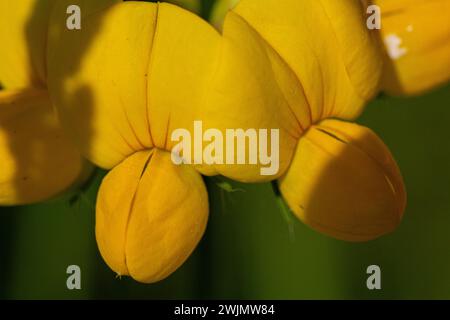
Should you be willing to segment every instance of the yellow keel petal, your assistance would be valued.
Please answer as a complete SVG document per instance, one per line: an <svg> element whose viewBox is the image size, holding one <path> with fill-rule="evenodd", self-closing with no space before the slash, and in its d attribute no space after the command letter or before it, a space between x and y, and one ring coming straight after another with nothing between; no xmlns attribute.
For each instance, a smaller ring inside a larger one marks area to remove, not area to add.
<svg viewBox="0 0 450 320"><path fill-rule="evenodd" d="M196 247L204 232L208 217L208 198L205 186L200 175L190 166L175 166L171 161L170 153L155 149L154 150L135 153L111 171L103 181L98 196L96 217L96 237L101 254L111 269L121 275L129 275L139 282L154 283L167 277L182 265Z"/></svg>
<svg viewBox="0 0 450 320"><path fill-rule="evenodd" d="M385 145L371 130L357 125L334 120L326 120L310 129L305 136L301 138L294 159L288 172L280 181L280 189L290 208L306 224L319 231L335 238L350 241L367 241L393 231L401 221L406 202L406 193L402 178L394 159Z"/></svg>

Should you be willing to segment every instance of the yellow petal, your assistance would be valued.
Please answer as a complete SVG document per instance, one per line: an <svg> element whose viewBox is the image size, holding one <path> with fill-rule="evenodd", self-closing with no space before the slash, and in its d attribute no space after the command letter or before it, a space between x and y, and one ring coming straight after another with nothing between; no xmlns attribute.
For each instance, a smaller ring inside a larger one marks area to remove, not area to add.
<svg viewBox="0 0 450 320"><path fill-rule="evenodd" d="M245 182L255 182L273 180L282 174L288 167L296 141L301 135L304 127L310 123L309 109L299 109L297 113L292 107L296 104L304 104L305 100L294 74L278 55L258 34L246 21L234 13L229 13L225 24L220 53L217 59L217 64L207 81L205 102L197 113L199 119L203 120L205 129L215 128L221 131L224 137L227 129L268 129L278 129L280 137L279 141L280 158L279 173L274 176L261 176L261 163L254 165L214 165L213 173L223 175L233 179ZM198 169L205 174L211 174L209 166L203 166Z"/></svg>
<svg viewBox="0 0 450 320"><path fill-rule="evenodd" d="M345 1L325 0L309 1L287 0L283 1L275 0L256 1L242 0L233 11L247 21L280 56L295 74L298 80L295 84L298 90L302 90L308 104L298 99L290 104L298 114L299 109L310 108L313 123L328 117L352 119L359 115L366 101L372 98L377 91L381 70L381 62L378 44L367 29L364 11L359 1ZM298 119L303 124L303 118Z"/></svg>
<svg viewBox="0 0 450 320"><path fill-rule="evenodd" d="M302 131L297 118L289 107L288 101L304 101L298 87L293 87L295 75L244 21L236 16L231 19L223 40L214 28L194 14L172 5L164 3L158 4L127 2L96 11L83 20L83 32L58 30L60 15L53 16L49 48L49 59L54 62L49 66L49 78L50 90L63 123L90 160L105 168L112 168L132 153L154 147L169 151L178 143L170 139L175 129L188 129L194 137L193 126L195 120L202 120L205 130L212 128L219 129L224 137L226 129L280 129L281 153L280 175L288 166L293 148ZM229 165L199 166L201 172L207 174L221 174L243 181L261 181L275 178L260 175L261 166ZM297 113L306 121L310 121L309 111L305 109Z"/></svg>
<svg viewBox="0 0 450 320"><path fill-rule="evenodd" d="M190 255L202 237L206 226L208 215L208 199L206 189L201 177L191 166L175 166L171 161L170 153L155 149L151 151L135 153L111 171L103 181L98 195L96 215L96 236L100 251L107 264L120 275L129 275L140 282L151 283L164 279L176 270Z"/></svg>
<svg viewBox="0 0 450 320"><path fill-rule="evenodd" d="M153 143L149 127L149 120L147 116L147 67L149 62L156 17L156 5L146 3L128 2L112 5L115 1L110 0L96 1L79 1L66 0L56 2L51 21L48 54L49 62L49 89L63 125L88 159L101 167L110 169L135 151L152 147ZM82 31L69 30L65 27L66 13L65 9L67 4L78 3L82 13Z"/></svg>
<svg viewBox="0 0 450 320"><path fill-rule="evenodd" d="M151 130L156 146L162 149L171 150L175 143L171 141L171 133L178 128L192 129L195 120L208 121L205 103L208 86L212 76L220 47L220 36L214 29L196 15L172 5L161 3L158 7L157 23L158 28L154 38L154 45L151 52L151 60L148 67L149 76L147 90L149 99L147 109Z"/></svg>
<svg viewBox="0 0 450 320"><path fill-rule="evenodd" d="M212 128L219 130L224 137L227 129L271 128L278 129L283 124L280 141L284 144L280 149L291 151L296 139L287 136L291 133L297 137L301 134L296 119L292 115L274 77L266 49L261 43L260 39L246 29L240 33L238 24L230 28L224 39L209 25L198 17L184 10L167 4L159 4L157 18L157 31L154 37L148 72L148 117L150 121L150 130L156 147L169 151L178 143L171 140L171 134L177 129L187 129L194 138L194 121L201 120L205 131ZM243 181L258 181L270 179L260 173L261 165L205 165L198 168L202 173L210 175L219 174ZM281 170L287 167L290 157L282 153Z"/></svg>
<svg viewBox="0 0 450 320"><path fill-rule="evenodd" d="M85 180L90 172L90 168L77 151L65 138L52 109L48 95L45 91L31 90L23 91L0 91L0 205L9 205L27 204L46 200Z"/></svg>
<svg viewBox="0 0 450 320"><path fill-rule="evenodd" d="M383 89L390 94L399 95L419 94L434 87L447 82L450 78L450 2L446 0L436 0L432 1L412 0L393 1L389 0L374 0L373 2L381 7L382 13L382 20L381 37L385 44L386 50L386 61L383 80Z"/></svg>
<svg viewBox="0 0 450 320"><path fill-rule="evenodd" d="M335 120L326 120L312 127L300 141L294 159L288 172L280 181L280 189L289 206L300 219L312 228L335 238L350 241L367 241L393 231L401 221L406 202L406 194L402 178L395 161L386 146L370 129L360 126Z"/></svg>
<svg viewBox="0 0 450 320"><path fill-rule="evenodd" d="M7 88L18 88L30 86L41 86L45 85L46 74L45 65L45 47L47 36L47 28L50 10L53 4L53 0L20 0L16 1L0 1L0 42L2 45L0 52L0 83Z"/></svg>
<svg viewBox="0 0 450 320"><path fill-rule="evenodd" d="M171 132L181 128L189 130L192 137L194 120L202 120L204 129L216 128L225 136L226 129L280 129L280 170L276 176L261 176L261 165L204 165L197 168L206 175L220 174L241 181L250 182L271 180L283 174L290 162L296 142L306 128L324 117L331 116L353 118L362 110L362 105L375 91L380 70L375 43L366 30L360 4L336 5L329 1L301 3L289 0L282 4L272 0L266 0L263 7L251 1L243 1L227 17L222 37L209 25L195 15L169 4L123 3L101 10L97 10L84 19L83 32L55 31L61 24L59 15L53 17L49 45L49 57L53 62L49 69L50 88L62 120L89 159L102 167L111 168L133 152L154 147L169 151L176 143L171 140ZM332 22L329 18L330 11L339 10L344 18ZM326 45L316 35L330 38ZM337 31L342 25L346 27L344 35ZM319 29L313 33L309 28L316 25Z"/></svg>

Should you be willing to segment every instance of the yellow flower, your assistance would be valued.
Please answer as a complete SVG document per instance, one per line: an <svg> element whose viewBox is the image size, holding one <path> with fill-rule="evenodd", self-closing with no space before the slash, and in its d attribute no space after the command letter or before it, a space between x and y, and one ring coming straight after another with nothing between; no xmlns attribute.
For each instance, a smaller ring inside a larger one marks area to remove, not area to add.
<svg viewBox="0 0 450 320"><path fill-rule="evenodd" d="M383 89L390 94L399 95L419 94L434 87L446 83L450 78L450 2L446 0L423 1L419 0L373 0L373 3L381 7L382 17L382 23L380 34L386 48L386 62L383 80Z"/></svg>
<svg viewBox="0 0 450 320"><path fill-rule="evenodd" d="M400 174L391 176L392 181L385 178L396 165L388 150L369 129L355 126L360 131L347 131L346 140L337 140L323 131L317 131L318 126L310 124L321 123L322 119L333 117L350 120L358 116L364 104L377 93L381 67L381 57L374 36L366 30L362 6L356 2L352 3L332 1L298 2L287 2L265 1L263 6L256 2L242 1L233 11L244 17L280 55L295 73L304 91L307 105L298 103L291 105L298 106L296 110L309 108L312 119L309 123L298 117L308 131L300 140L290 168L280 182L280 188L290 207L298 217L313 228L337 238L352 241L368 240L393 230L399 224L404 208L404 187ZM349 146L356 139L361 150L370 150L373 141L377 141L377 154L381 159L373 158L368 154L349 153L343 146ZM362 172L367 171L371 179L367 181L352 179L355 173L347 169L354 165ZM367 193L361 205L355 205L351 197L359 191ZM350 125L343 122L334 122L334 127L344 131ZM311 135L317 136L318 132L324 135L310 146ZM385 159L389 159L386 165L374 171L378 162ZM341 169L338 180L333 174L332 167ZM341 152L336 152L335 142L342 142ZM394 194L390 185L397 187ZM328 148L334 148L332 154Z"/></svg>
<svg viewBox="0 0 450 320"><path fill-rule="evenodd" d="M65 137L55 116L46 86L45 42L47 31L45 27L50 5L50 1L1 1L0 6L0 41L2 45L0 52L0 81L5 90L0 91L0 205L15 205L33 203L49 199L85 180L92 168L83 160L79 153Z"/></svg>
<svg viewBox="0 0 450 320"><path fill-rule="evenodd" d="M60 36L61 28L66 31L67 7L77 2L31 1L22 0L12 4L5 2L0 5L2 15L0 35L5 47L12 50L0 52L0 74L2 82L9 90L0 92L0 157L2 166L0 176L0 204L26 203L43 200L62 191L86 175L85 164L78 152L65 140L51 106L51 102L47 89L47 81L56 93L60 90L61 81L68 78L77 61L74 56L57 79L54 75L53 63L58 64L52 55L48 39ZM180 266L194 249L205 229L208 213L208 200L205 187L200 174L191 167L184 166L178 167L172 164L169 153L154 149L146 152L136 152L116 166L104 180L99 193L96 231L99 247L107 263L119 274L128 274L143 282L155 282L167 276ZM92 2L79 1L84 30L84 17L103 11L118 0L103 0ZM145 19L148 10L139 15L140 5L122 4L127 8L135 7L134 13ZM196 10L196 1L180 1L191 9ZM49 24L51 12L57 17L56 27ZM87 129L83 124L91 119L80 119L81 129ZM131 35L138 34L138 30L132 30ZM124 26L130 21L122 20ZM63 40L63 46L68 44L67 40Z"/></svg>
<svg viewBox="0 0 450 320"><path fill-rule="evenodd" d="M282 177L279 186L295 213L297 204L318 218L312 221L303 211L299 217L318 230L346 240L367 240L392 230L403 214L403 182L385 145L367 129L338 122L323 122L326 118L354 119L378 90L382 61L376 41L365 27L361 4L357 2L277 0L243 1L226 16L222 35L198 17L173 5L136 2L82 2L82 32L65 29L65 9L74 0L59 0L55 4L48 28L47 55L50 94L65 128L86 156L96 164L111 171L102 184L98 197L96 234L102 256L111 268L121 275L129 275L142 282L157 282L176 270L195 248L204 230L207 219L207 196L199 172L206 175L220 174L244 182L266 181ZM202 120L205 129L214 128L222 132L229 128L280 129L280 172L272 177L260 176L261 165L226 165L176 166L171 162L170 152L174 146L169 134L179 128L191 129L194 120ZM335 212L316 205L316 198L327 202L343 190L366 196L366 207L355 206L353 201L336 201ZM335 177L328 168L334 165L344 171ZM318 170L302 170L312 163L319 163ZM367 181L351 175L367 171ZM319 144L316 148L307 146L308 140ZM326 135L316 139L317 132ZM348 169L359 166L362 171ZM336 219L337 211L343 216ZM336 141L346 146L335 145Z"/></svg>
<svg viewBox="0 0 450 320"><path fill-rule="evenodd" d="M176 44L183 46L189 45L187 34L197 34L211 43L211 48L192 46L191 57L199 57L218 48L214 40L215 32L197 26L202 20L191 13L172 5L135 2L100 5L96 2L82 3L80 7L83 13L82 32L72 32L65 28L65 7L75 1L57 1L49 27L48 58L52 63L49 67L50 90L62 122L88 158L101 167L111 169L101 185L97 200L96 219L96 237L101 254L108 265L119 275L128 275L141 282L150 283L159 281L170 275L187 259L202 237L208 219L208 198L202 176L191 166L177 166L172 163L170 134L173 128L188 126L189 117L199 116L196 104L201 98L200 87L189 92L183 85L184 80L199 85L207 80L202 77L201 68L206 69L209 65L200 66L197 74L189 74L194 70L179 70L164 60L166 56L186 62L190 57L170 47ZM177 39L176 31L184 22L186 34ZM171 83L177 94L167 88Z"/></svg>
<svg viewBox="0 0 450 320"><path fill-rule="evenodd" d="M178 128L187 128L194 137L193 122L202 119L204 130L215 128L224 134L227 128L280 128L280 175L287 169L297 140L303 131L287 102L275 76L274 67L278 68L278 75L291 86L294 75L276 55L244 21L237 16L230 17L230 26L223 37L211 26L197 16L176 6L165 3L125 2L114 5L105 10L83 7L84 12L92 10L93 14L84 13L82 33L65 29L65 1L58 1L56 14L51 21L48 51L49 67L49 87L62 123L89 159L102 168L110 169L137 151L154 148L169 151L177 144L171 138L171 133ZM196 168L202 173L208 175L220 174L244 182L268 181L277 177L260 176L261 165L236 166L224 165L203 166ZM298 110L303 122L308 122L310 118L307 110ZM289 98L304 101L298 87ZM81 60L75 69L74 60Z"/></svg>
<svg viewBox="0 0 450 320"><path fill-rule="evenodd" d="M339 121L322 121L328 118L351 120L359 116L365 104L377 93L382 67L382 59L375 36L366 29L362 5L358 1L350 2L328 0L314 1L285 1L267 0L262 7L260 2L242 1L237 5L230 15L238 14L275 50L294 74L297 81L292 83L291 90L287 86L285 92L294 92L293 88L302 89L303 101L293 100L290 104L295 113L309 109L310 121L297 115L298 120L307 131L302 135L296 148L295 156L285 176L280 179L280 189L290 207L299 218L314 229L339 239L350 241L363 241L372 239L391 231L398 225L403 214L405 194L403 182L396 165L387 148L369 129ZM224 27L226 32L228 20L227 16Z"/></svg>

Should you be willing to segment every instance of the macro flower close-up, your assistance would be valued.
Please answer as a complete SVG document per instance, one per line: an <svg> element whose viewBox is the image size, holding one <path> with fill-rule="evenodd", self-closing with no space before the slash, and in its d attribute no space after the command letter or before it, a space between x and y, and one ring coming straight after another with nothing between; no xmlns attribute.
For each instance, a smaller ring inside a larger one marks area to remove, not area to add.
<svg viewBox="0 0 450 320"><path fill-rule="evenodd" d="M158 299L272 299L449 298L445 281L441 281L427 261L438 261L439 268L450 267L450 257L443 253L450 221L448 199L450 173L445 139L450 72L450 27L447 0L224 0L132 1L110 0L0 0L0 214L2 220L0 297L11 299L119 298ZM427 285L415 287L408 279L420 273ZM27 268L41 274L45 285L32 278Z"/></svg>

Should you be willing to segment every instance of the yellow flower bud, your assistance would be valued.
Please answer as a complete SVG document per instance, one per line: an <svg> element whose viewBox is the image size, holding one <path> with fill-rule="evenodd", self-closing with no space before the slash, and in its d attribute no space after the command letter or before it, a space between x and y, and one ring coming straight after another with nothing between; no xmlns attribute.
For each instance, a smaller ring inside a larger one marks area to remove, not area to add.
<svg viewBox="0 0 450 320"><path fill-rule="evenodd" d="M280 181L280 189L288 204L295 214L305 223L314 229L335 238L348 241L367 241L393 231L400 224L406 203L406 194L402 177L394 159L385 145L369 128L336 120L326 120L311 128L300 140L294 159L288 172Z"/></svg>
<svg viewBox="0 0 450 320"><path fill-rule="evenodd" d="M203 235L208 220L208 198L204 183L199 173L189 166L176 166L172 163L170 153L156 149L149 151L138 152L124 160L107 175L101 185L97 200L96 221L96 237L101 254L110 268L120 275L129 275L139 282L154 283L167 277L185 262Z"/></svg>

